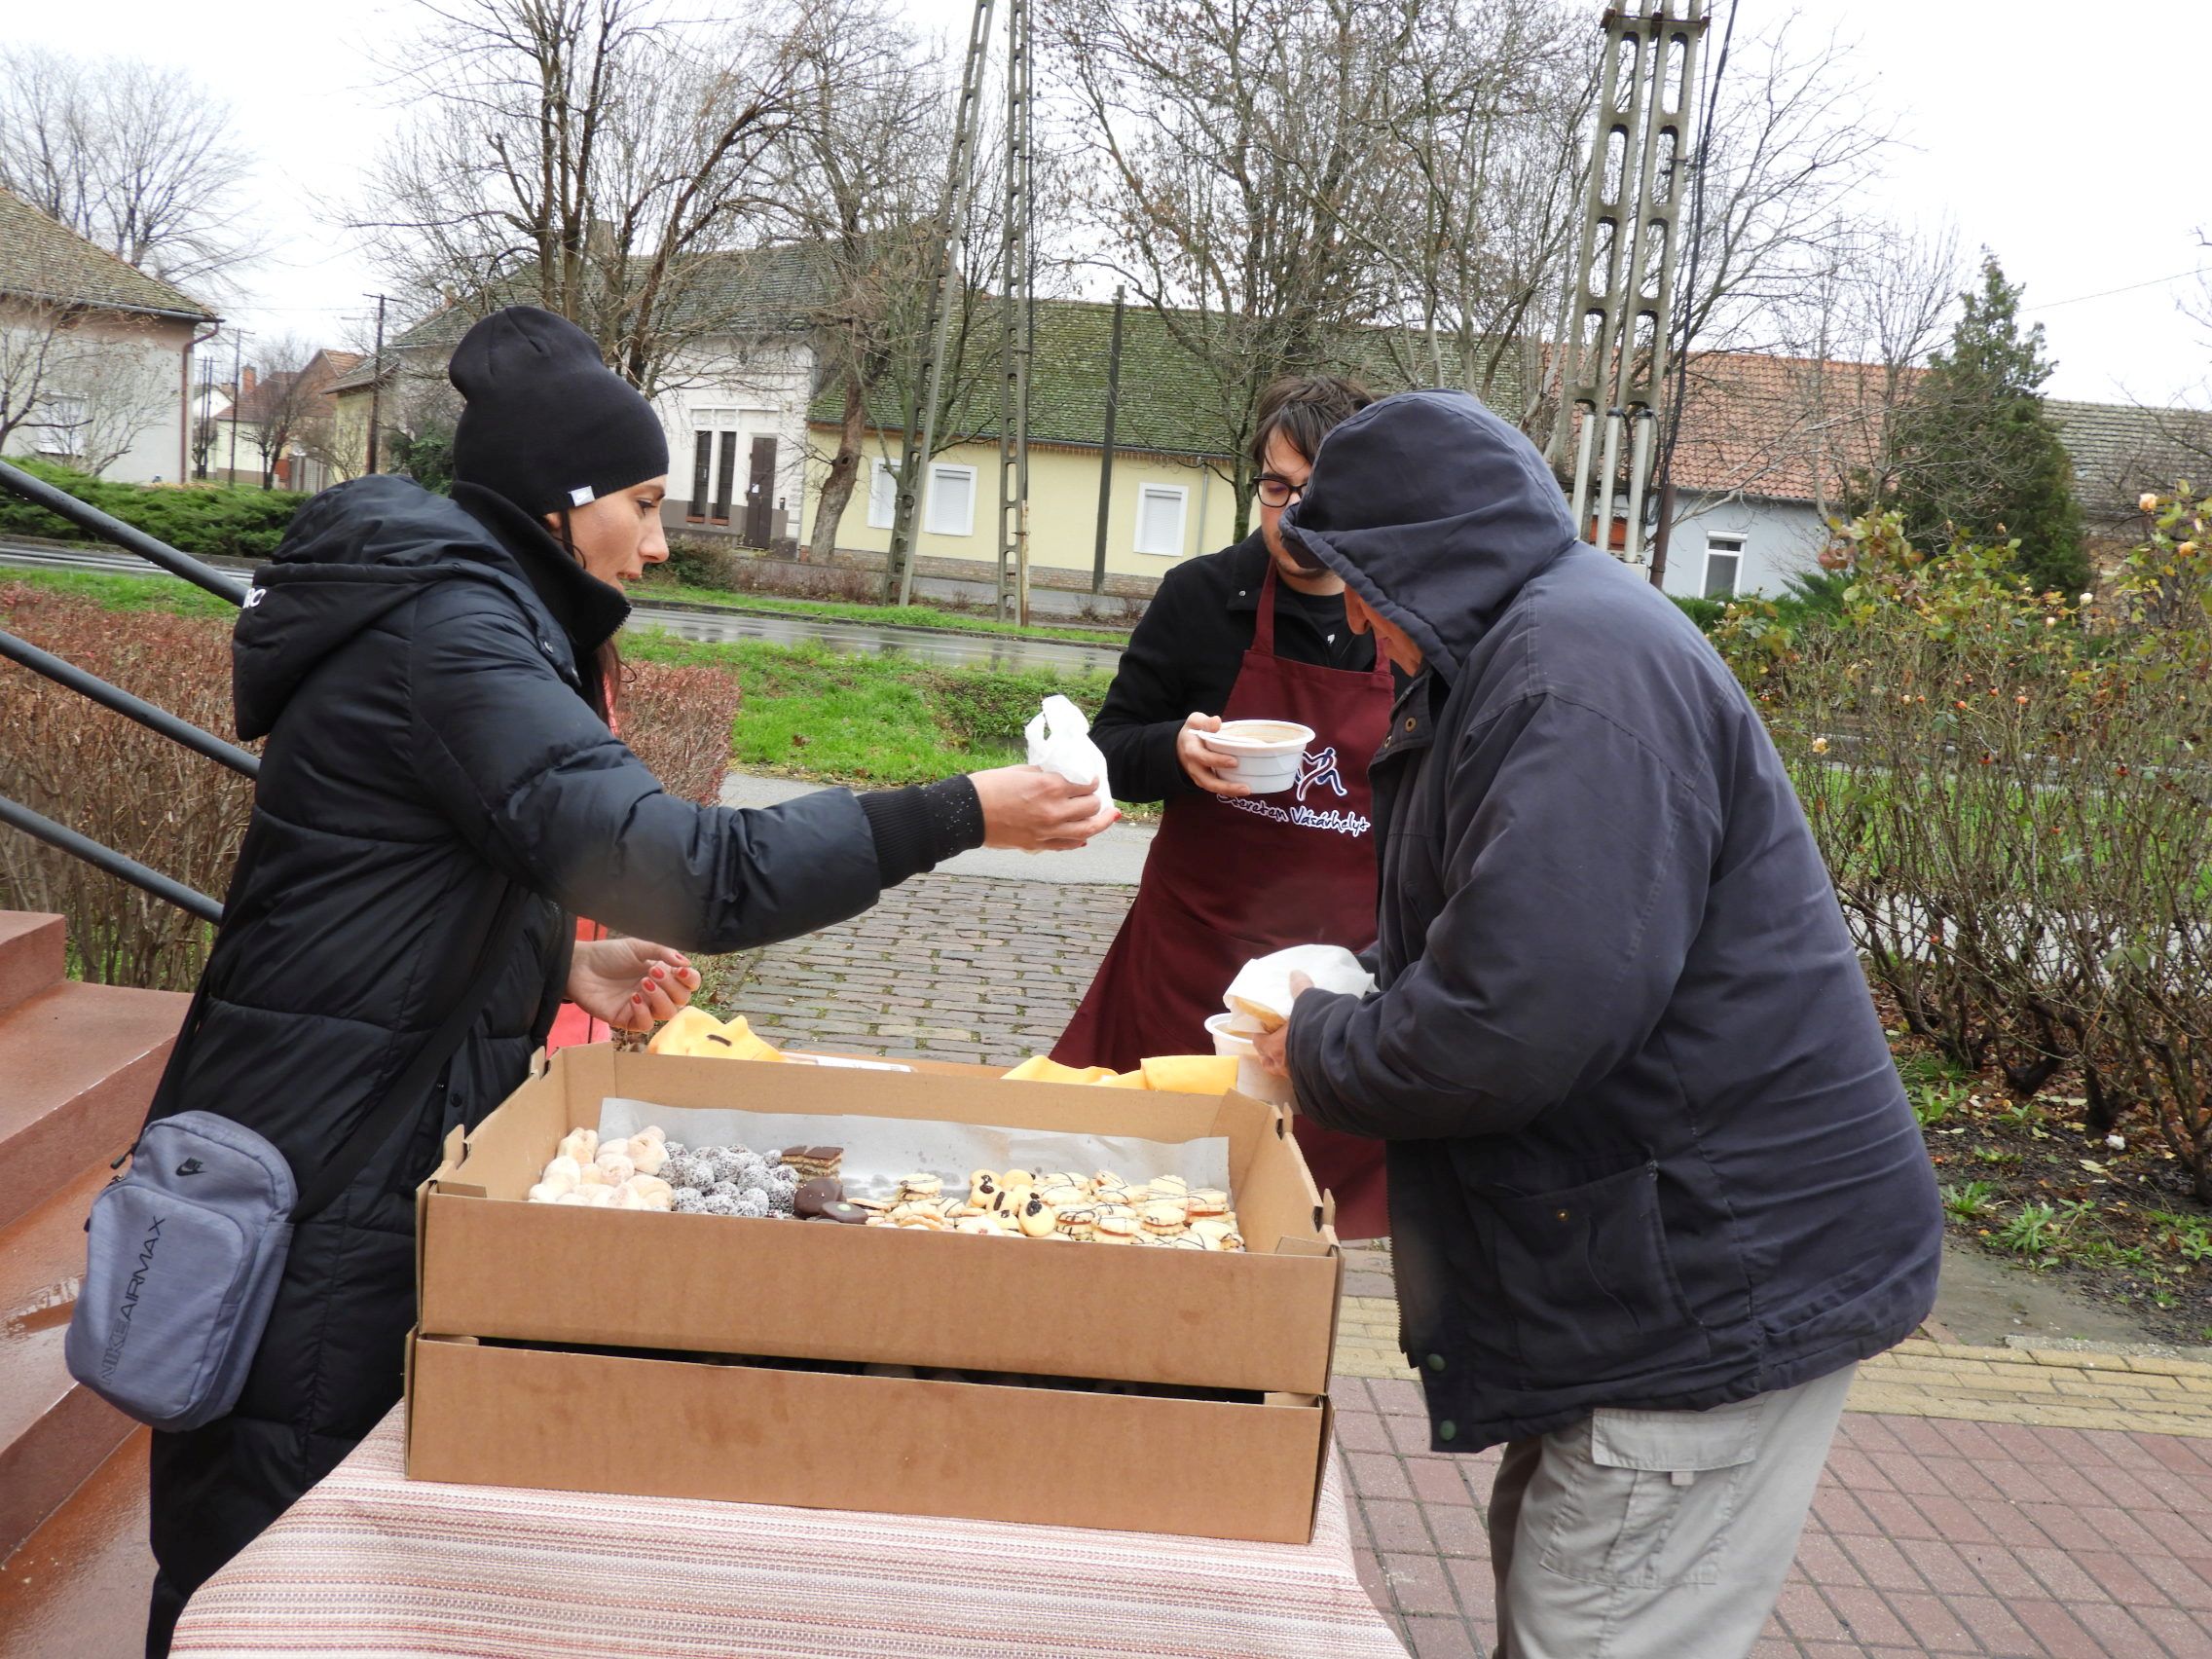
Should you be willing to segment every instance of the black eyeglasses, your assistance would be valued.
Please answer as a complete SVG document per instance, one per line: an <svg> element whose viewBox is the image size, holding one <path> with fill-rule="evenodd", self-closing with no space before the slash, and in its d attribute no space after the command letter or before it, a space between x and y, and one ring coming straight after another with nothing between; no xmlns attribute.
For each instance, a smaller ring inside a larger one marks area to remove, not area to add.
<svg viewBox="0 0 2212 1659"><path fill-rule="evenodd" d="M1261 475L1256 481L1256 494L1264 506L1280 509L1303 497L1304 484L1294 484L1281 476L1270 473Z"/></svg>

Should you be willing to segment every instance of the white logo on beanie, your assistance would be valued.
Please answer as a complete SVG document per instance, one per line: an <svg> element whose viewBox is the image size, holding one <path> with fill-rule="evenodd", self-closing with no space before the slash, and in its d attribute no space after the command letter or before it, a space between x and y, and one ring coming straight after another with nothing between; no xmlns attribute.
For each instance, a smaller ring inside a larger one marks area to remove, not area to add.
<svg viewBox="0 0 2212 1659"><path fill-rule="evenodd" d="M590 486L581 486L569 491L571 504L577 506L591 503L595 498L595 490Z"/></svg>

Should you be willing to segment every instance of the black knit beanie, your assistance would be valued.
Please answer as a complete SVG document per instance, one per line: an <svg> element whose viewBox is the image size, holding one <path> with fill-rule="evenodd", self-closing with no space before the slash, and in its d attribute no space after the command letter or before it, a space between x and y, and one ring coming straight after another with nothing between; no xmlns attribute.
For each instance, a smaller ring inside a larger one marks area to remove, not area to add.
<svg viewBox="0 0 2212 1659"><path fill-rule="evenodd" d="M492 313L470 327L454 351L448 376L466 401L454 439L454 477L491 490L535 516L580 504L668 472L667 435L645 396L605 366L591 338L570 320L533 306L516 305Z"/></svg>

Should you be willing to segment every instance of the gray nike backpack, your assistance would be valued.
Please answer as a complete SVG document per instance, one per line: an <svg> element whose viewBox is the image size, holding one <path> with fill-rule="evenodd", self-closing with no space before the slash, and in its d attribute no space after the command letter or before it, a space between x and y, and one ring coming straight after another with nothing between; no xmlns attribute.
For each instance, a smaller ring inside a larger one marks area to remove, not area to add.
<svg viewBox="0 0 2212 1659"><path fill-rule="evenodd" d="M439 1028L374 1108L301 1191L286 1158L259 1133L217 1113L198 1110L163 1115L204 1006L206 975L188 1013L140 1134L129 1153L130 1169L94 1198L88 1223L88 1263L65 1344L66 1368L77 1381L133 1419L166 1432L194 1429L229 1413L240 1396L275 1302L295 1225L331 1203L423 1100L491 998L496 971L521 930L523 888L507 884L475 970Z"/></svg>

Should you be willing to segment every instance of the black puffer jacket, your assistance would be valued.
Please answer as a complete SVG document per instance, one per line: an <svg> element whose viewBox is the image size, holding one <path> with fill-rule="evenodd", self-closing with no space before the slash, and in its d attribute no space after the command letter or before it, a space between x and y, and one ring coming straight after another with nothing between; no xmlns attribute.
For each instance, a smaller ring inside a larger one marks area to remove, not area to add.
<svg viewBox="0 0 2212 1659"><path fill-rule="evenodd" d="M155 1436L153 1536L160 1565L154 1651L182 1598L335 1463L399 1396L403 1340L413 1315L412 1196L449 1127L480 1119L522 1080L563 991L575 913L682 948L723 951L792 937L853 915L877 900L883 879L868 815L851 793L831 790L757 813L700 807L668 794L585 702L579 669L627 614L620 594L587 575L528 517L481 491L442 499L401 479L372 476L322 494L303 508L277 560L261 571L235 637L235 694L241 736L269 735L247 841L206 975L203 1017L182 1040L169 1108L219 1111L271 1138L303 1178L339 1145L440 1022L479 955L503 876L531 892L525 938L495 969L496 993L436 1091L329 1211L296 1231L278 1301L243 1395L234 1415L193 1434Z"/></svg>
<svg viewBox="0 0 2212 1659"><path fill-rule="evenodd" d="M1577 539L1556 485L1525 438L1463 394L1423 392L1383 400L1332 431L1287 528L1422 648L1425 670L1404 692L1372 771L1382 850L1378 994L1301 998L1287 1046L1300 1106L1326 1126L1386 1139L1402 1342L1424 1380L1438 1448L1463 1451L1562 1426L1599 1407L1700 1409L1823 1377L1908 1336L1933 1305L1941 1231L1933 1174L1815 841L1763 723L1721 661L1677 609L1633 571Z"/></svg>

